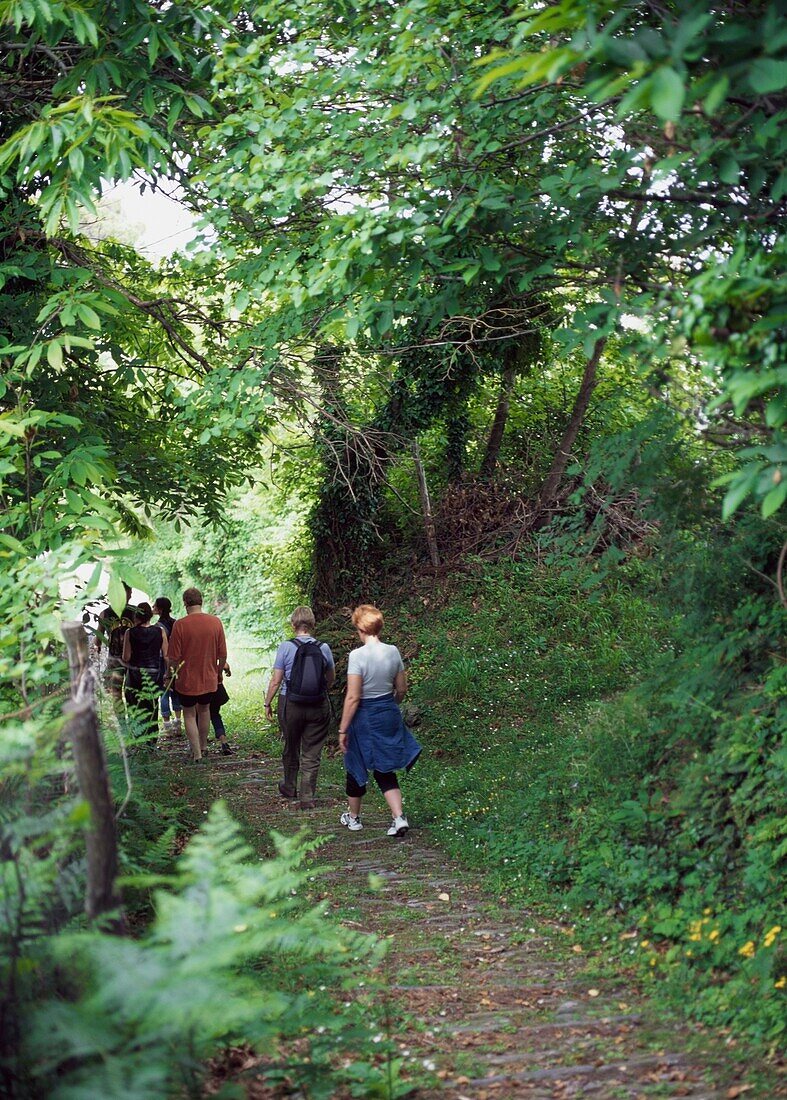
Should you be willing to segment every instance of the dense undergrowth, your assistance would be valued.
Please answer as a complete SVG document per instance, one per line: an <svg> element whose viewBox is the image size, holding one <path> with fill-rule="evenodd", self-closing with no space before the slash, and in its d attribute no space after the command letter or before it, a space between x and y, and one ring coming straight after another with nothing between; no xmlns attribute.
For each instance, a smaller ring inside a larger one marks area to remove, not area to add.
<svg viewBox="0 0 787 1100"><path fill-rule="evenodd" d="M757 520L718 537L713 553L687 539L667 572L662 559L632 560L596 586L592 566L540 567L523 563L488 564L430 594L417 593L391 615L389 635L411 654L412 698L423 714L422 738L429 750L407 783L408 806L455 856L487 869L492 887L510 898L567 910L591 939L616 942L627 963L634 961L692 1016L774 1046L784 1031L787 964L782 928L787 827L784 803L787 769L783 612L773 590L754 570L769 556L768 530Z"/></svg>

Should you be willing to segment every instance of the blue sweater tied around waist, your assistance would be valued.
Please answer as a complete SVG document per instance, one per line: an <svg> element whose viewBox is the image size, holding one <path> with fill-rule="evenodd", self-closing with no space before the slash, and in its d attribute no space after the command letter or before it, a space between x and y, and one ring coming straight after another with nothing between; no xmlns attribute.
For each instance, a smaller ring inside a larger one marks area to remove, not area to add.
<svg viewBox="0 0 787 1100"><path fill-rule="evenodd" d="M404 722L399 708L392 693L376 698L361 700L348 730L348 748L344 758L345 770L362 786L367 783L369 772L377 771L386 773L405 769L409 771L420 755L422 748Z"/></svg>

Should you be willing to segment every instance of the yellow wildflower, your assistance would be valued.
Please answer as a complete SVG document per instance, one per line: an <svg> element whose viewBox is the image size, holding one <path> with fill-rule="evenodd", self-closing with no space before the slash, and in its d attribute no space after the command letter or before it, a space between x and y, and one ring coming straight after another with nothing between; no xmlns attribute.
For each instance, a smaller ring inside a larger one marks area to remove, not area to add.
<svg viewBox="0 0 787 1100"><path fill-rule="evenodd" d="M740 948L738 953L743 956L747 958L751 958L755 953L755 946L754 942L750 940Z"/></svg>
<svg viewBox="0 0 787 1100"><path fill-rule="evenodd" d="M765 947L770 947L782 930L781 926L777 925L771 928L766 934L764 938L764 943Z"/></svg>
<svg viewBox="0 0 787 1100"><path fill-rule="evenodd" d="M641 942L640 947L645 948L649 945L650 941L644 938Z"/></svg>
<svg viewBox="0 0 787 1100"><path fill-rule="evenodd" d="M783 976L777 980L774 984L774 988L781 989L787 987L787 977Z"/></svg>
<svg viewBox="0 0 787 1100"><path fill-rule="evenodd" d="M705 908L703 911L703 915L708 916L712 913L712 912L711 908Z"/></svg>
<svg viewBox="0 0 787 1100"><path fill-rule="evenodd" d="M719 929L713 929L708 936L709 940L714 941L718 939L720 935Z"/></svg>

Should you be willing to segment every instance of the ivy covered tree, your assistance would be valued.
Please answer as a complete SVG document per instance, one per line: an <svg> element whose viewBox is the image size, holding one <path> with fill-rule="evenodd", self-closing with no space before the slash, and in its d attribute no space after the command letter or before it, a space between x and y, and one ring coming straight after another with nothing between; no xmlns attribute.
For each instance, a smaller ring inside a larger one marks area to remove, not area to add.
<svg viewBox="0 0 787 1100"><path fill-rule="evenodd" d="M741 357L775 360L780 339L767 321L742 344L725 320L730 304L714 282L720 260L729 265L739 313L748 274L749 257L778 272L780 248L773 230L784 206L779 144L783 44L776 29L779 4L622 4L606 18L604 5L575 0L511 24L506 5L408 2L383 16L375 2L346 8L326 1L305 7L258 4L253 10L254 42L248 50L228 40L215 71L214 94L232 98L234 109L201 134L210 156L191 180L219 240L219 251L240 311L267 296L271 312L242 332L242 347L292 370L286 352L330 337L403 362L411 348L487 351L498 373L534 331L533 302L547 303L565 355L574 344L584 352L584 368L549 477L539 493L541 511L549 508L575 434L604 370L604 340L627 314L641 317L649 335L631 361L634 371L657 358L662 380L691 355L704 356L709 366L704 414L736 434L735 419L752 409L739 435L751 433L764 385L772 397L768 433L782 414L772 382L740 369ZM770 437L729 494L729 508L748 488L768 497L769 512L783 499ZM745 71L745 95L735 92Z"/></svg>

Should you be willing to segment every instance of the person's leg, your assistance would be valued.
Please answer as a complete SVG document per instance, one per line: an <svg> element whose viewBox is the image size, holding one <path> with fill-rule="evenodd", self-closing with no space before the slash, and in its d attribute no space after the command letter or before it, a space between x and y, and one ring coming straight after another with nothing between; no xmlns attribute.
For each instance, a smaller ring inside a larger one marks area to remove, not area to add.
<svg viewBox="0 0 787 1100"><path fill-rule="evenodd" d="M384 796L394 818L402 817L403 815L401 790L398 785L398 780L395 773L382 773L375 770L374 775L375 780Z"/></svg>
<svg viewBox="0 0 787 1100"><path fill-rule="evenodd" d="M348 798L348 807L346 814L342 814L341 820L342 824L350 824L349 818L358 819L360 814L362 799L365 794L367 789L366 785L360 785L350 773L346 773L346 791ZM347 816L348 820L344 820Z"/></svg>
<svg viewBox="0 0 787 1100"><path fill-rule="evenodd" d="M171 716L170 694L169 691L164 691L160 697L160 705L161 715L165 725L169 723Z"/></svg>
<svg viewBox="0 0 787 1100"><path fill-rule="evenodd" d="M185 730L190 746L193 759L197 760L201 759L202 755L200 744L200 737L197 719L197 705L183 705L183 711Z"/></svg>
<svg viewBox="0 0 787 1100"><path fill-rule="evenodd" d="M105 684L112 702L112 706L116 719L122 718L124 713L124 695L125 667L115 658L110 656L107 660L107 664L105 676Z"/></svg>
<svg viewBox="0 0 787 1100"><path fill-rule="evenodd" d="M211 701L210 708L210 719L216 741L219 743L222 755L234 755L233 751L229 745L227 738L226 731L220 711L221 705L215 698Z"/></svg>
<svg viewBox="0 0 787 1100"><path fill-rule="evenodd" d="M279 696L277 713L280 732L283 739L282 760L283 779L279 786L279 790L283 798L292 799L297 798L300 757L301 727L297 705L287 706L286 698Z"/></svg>
<svg viewBox="0 0 787 1100"><path fill-rule="evenodd" d="M174 716L173 720L175 732L181 732L182 706L180 698L177 692L174 688L170 688L170 701Z"/></svg>
<svg viewBox="0 0 787 1100"><path fill-rule="evenodd" d="M210 728L210 703L198 703L196 708L197 712L197 721L199 738L199 742L201 753L206 752Z"/></svg>
<svg viewBox="0 0 787 1100"><path fill-rule="evenodd" d="M214 698L210 705L210 720L216 740L226 740L226 731L220 711L220 705Z"/></svg>
<svg viewBox="0 0 787 1100"><path fill-rule="evenodd" d="M326 700L320 707L304 708L306 712L301 735L301 758L300 799L302 808L310 808L314 801L322 751L329 732L330 716L329 704Z"/></svg>

